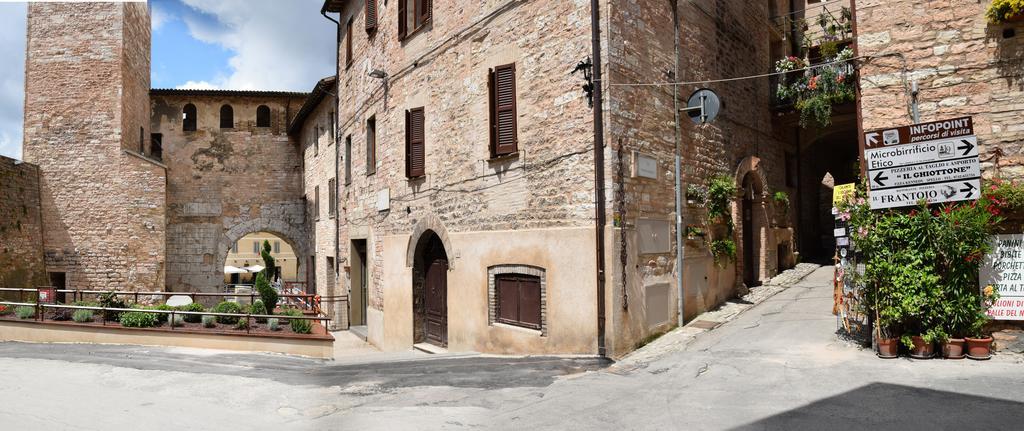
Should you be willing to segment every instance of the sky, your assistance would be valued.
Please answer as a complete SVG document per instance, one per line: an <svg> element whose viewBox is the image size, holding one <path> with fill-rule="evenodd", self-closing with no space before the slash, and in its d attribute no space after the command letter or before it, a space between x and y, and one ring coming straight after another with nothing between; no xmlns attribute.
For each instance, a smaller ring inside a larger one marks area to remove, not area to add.
<svg viewBox="0 0 1024 431"><path fill-rule="evenodd" d="M319 14L323 0L149 0L152 22L152 44L151 87L156 88L183 88L259 90L310 91L319 79L334 73L335 26ZM0 155L20 159L23 121L26 3L0 3Z"/></svg>

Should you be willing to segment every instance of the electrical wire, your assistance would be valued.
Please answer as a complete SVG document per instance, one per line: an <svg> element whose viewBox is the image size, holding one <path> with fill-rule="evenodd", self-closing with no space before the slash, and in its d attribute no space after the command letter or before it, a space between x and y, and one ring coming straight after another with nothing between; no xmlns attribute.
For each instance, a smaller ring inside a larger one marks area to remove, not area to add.
<svg viewBox="0 0 1024 431"><path fill-rule="evenodd" d="M729 78L693 81L677 82L645 83L610 83L609 86L639 87L646 86L670 86L693 85L738 81L742 80L767 78L773 76L817 69L836 64L844 63L861 60L866 60L880 56L860 56L847 59L833 61L814 65L799 69L795 69L790 71L777 72Z"/></svg>

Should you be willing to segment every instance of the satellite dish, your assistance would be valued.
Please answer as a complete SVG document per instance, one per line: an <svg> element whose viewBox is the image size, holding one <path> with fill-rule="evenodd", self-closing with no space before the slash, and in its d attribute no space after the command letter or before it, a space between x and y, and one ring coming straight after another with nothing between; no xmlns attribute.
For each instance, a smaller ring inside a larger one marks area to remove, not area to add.
<svg viewBox="0 0 1024 431"><path fill-rule="evenodd" d="M685 110L695 124L701 124L713 121L717 116L721 108L721 102L714 90L703 88L694 92L688 100L686 109Z"/></svg>

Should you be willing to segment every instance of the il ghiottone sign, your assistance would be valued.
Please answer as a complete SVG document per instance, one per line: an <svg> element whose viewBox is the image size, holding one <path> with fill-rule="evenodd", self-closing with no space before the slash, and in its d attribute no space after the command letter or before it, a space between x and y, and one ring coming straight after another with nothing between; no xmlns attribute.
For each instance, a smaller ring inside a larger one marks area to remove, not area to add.
<svg viewBox="0 0 1024 431"><path fill-rule="evenodd" d="M980 269L980 288L992 284L1001 296L988 311L988 315L997 320L1024 320L1024 234L1005 234L993 236L992 251L986 257Z"/></svg>
<svg viewBox="0 0 1024 431"><path fill-rule="evenodd" d="M977 143L971 116L953 119L871 131L865 133L864 161L867 165L869 185L869 199L872 209L879 209L912 206L921 200L937 203L977 199L980 193L980 168Z"/></svg>

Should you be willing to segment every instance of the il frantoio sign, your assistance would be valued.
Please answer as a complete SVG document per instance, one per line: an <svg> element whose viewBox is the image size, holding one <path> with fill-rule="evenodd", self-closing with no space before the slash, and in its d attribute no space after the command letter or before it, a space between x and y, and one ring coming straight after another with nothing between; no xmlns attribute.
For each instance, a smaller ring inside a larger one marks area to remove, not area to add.
<svg viewBox="0 0 1024 431"><path fill-rule="evenodd" d="M999 293L1000 297L988 311L989 316L997 320L1024 320L1024 234L1005 234L993 236L993 251L987 255L980 269L980 288L991 284Z"/></svg>

